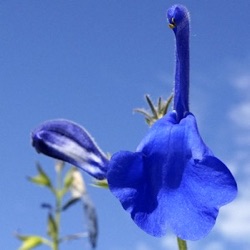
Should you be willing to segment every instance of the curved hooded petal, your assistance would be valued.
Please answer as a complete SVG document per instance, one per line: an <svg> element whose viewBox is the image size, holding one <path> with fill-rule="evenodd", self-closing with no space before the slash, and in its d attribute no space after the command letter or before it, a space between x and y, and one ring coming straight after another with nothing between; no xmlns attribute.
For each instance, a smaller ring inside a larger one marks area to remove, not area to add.
<svg viewBox="0 0 250 250"><path fill-rule="evenodd" d="M154 236L162 236L166 234L167 228L171 228L178 237L188 240L196 240L205 236L211 229L215 223L219 207L228 203L235 198L237 191L237 185L232 175L225 165L213 155L210 149L205 145L200 136L197 127L195 117L189 112L178 124L175 112L171 112L156 122L147 135L140 144L135 153L122 151L117 153L111 158L107 177L110 188L113 193L120 201L125 209L130 212L132 218L138 226L148 233Z"/></svg>
<svg viewBox="0 0 250 250"><path fill-rule="evenodd" d="M43 123L36 129L32 132L32 144L36 149L37 151L54 158L59 159L74 165L82 169L91 175L98 179L105 179L107 170L108 160L104 154L99 148L91 137L89 133L82 127L70 121L66 120L52 120Z"/></svg>

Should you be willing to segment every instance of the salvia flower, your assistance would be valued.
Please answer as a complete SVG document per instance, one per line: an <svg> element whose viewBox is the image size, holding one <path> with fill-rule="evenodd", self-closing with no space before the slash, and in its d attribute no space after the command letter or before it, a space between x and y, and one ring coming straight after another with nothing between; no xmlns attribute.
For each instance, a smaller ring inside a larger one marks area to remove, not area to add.
<svg viewBox="0 0 250 250"><path fill-rule="evenodd" d="M33 138L33 144L38 151L53 157L61 159L82 168L90 174L100 179L107 178L110 190L120 201L124 209L128 211L136 224L143 230L149 234L158 237L165 235L169 228L180 238L186 240L196 240L205 236L214 226L220 207L232 201L237 193L237 185L232 175L228 169L212 152L204 143L199 133L195 117L189 110L189 14L186 8L180 5L175 5L168 10L167 16L170 28L174 31L176 39L176 61L174 99L173 110L155 122L137 148L135 152L121 151L114 154L109 161L101 152L84 129L68 121L58 121L46 122L32 134Z"/></svg>
<svg viewBox="0 0 250 250"><path fill-rule="evenodd" d="M73 122L67 120L59 119L45 122L32 132L32 145L36 148L37 152L45 154L52 157L69 163L82 169L88 173L96 178L101 180L106 178L107 167L108 165L108 160L104 153L100 149L96 144L93 139L87 131L83 128Z"/></svg>
<svg viewBox="0 0 250 250"><path fill-rule="evenodd" d="M173 111L167 114L156 122L139 145L135 153L124 151L114 154L110 162L107 177L110 189L120 201L125 210L130 213L132 218L138 226L148 233L154 236L162 236L166 234L167 229L171 228L178 237L187 240L196 240L206 235L211 229L215 223L219 208L233 200L237 192L237 187L234 179L227 167L218 159L214 156L210 149L205 145L199 134L195 117L189 110L188 104L189 88L189 14L185 7L176 5L169 9L167 15L170 27L174 31L176 39L176 66L175 75L174 106Z"/></svg>

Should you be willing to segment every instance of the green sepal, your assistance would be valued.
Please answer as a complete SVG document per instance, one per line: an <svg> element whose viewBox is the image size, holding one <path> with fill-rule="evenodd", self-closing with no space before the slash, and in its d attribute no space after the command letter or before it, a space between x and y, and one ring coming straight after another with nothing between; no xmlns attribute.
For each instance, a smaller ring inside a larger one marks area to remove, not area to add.
<svg viewBox="0 0 250 250"><path fill-rule="evenodd" d="M102 180L95 180L95 182L91 185L96 187L108 189L109 187L108 183L106 179Z"/></svg>
<svg viewBox="0 0 250 250"><path fill-rule="evenodd" d="M145 116L146 123L150 126L154 124L154 122L163 117L167 112L170 104L173 98L173 95L172 95L165 101L160 97L157 102L157 105L154 105L152 101L149 96L150 95L146 95L145 97L150 109L150 112L144 109L136 109L133 111L140 113Z"/></svg>
<svg viewBox="0 0 250 250"><path fill-rule="evenodd" d="M17 238L23 242L21 246L18 250L29 250L34 248L40 245L45 244L45 243L47 240L42 237L34 235L17 235Z"/></svg>
<svg viewBox="0 0 250 250"><path fill-rule="evenodd" d="M34 183L39 185L44 186L51 188L52 188L52 185L49 177L48 176L39 164L37 164L38 175L37 175L33 177L28 177L29 181L33 182Z"/></svg>

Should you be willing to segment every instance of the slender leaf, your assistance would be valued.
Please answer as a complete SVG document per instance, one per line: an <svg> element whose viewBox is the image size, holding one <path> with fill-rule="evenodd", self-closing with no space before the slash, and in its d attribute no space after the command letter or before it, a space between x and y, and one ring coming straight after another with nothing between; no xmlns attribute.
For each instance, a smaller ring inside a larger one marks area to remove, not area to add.
<svg viewBox="0 0 250 250"><path fill-rule="evenodd" d="M53 239L55 239L57 234L58 229L57 226L56 222L53 216L51 216L53 215L49 213L48 219L48 223L47 227L48 225L47 234Z"/></svg>
<svg viewBox="0 0 250 250"><path fill-rule="evenodd" d="M85 215L87 220L88 234L89 240L91 245L93 249L96 248L98 235L98 220L96 211L95 207L87 193L85 193L82 198Z"/></svg>
<svg viewBox="0 0 250 250"><path fill-rule="evenodd" d="M22 235L17 235L18 239L22 241L23 242L20 248L18 249L21 250L29 250L34 248L40 245L44 244L45 240L46 242L47 240L39 236L33 235L26 236Z"/></svg>
<svg viewBox="0 0 250 250"><path fill-rule="evenodd" d="M67 190L71 187L73 181L73 177L72 174L74 170L74 168L71 168L66 174L64 180L64 189Z"/></svg>
<svg viewBox="0 0 250 250"><path fill-rule="evenodd" d="M42 168L38 163L37 165L38 175L37 175L33 177L28 177L28 178L30 181L39 185L45 186L50 188L52 187L50 179Z"/></svg>
<svg viewBox="0 0 250 250"><path fill-rule="evenodd" d="M66 210L70 207L75 204L79 201L82 200L78 197L74 198L71 199L62 206L62 211L65 211Z"/></svg>

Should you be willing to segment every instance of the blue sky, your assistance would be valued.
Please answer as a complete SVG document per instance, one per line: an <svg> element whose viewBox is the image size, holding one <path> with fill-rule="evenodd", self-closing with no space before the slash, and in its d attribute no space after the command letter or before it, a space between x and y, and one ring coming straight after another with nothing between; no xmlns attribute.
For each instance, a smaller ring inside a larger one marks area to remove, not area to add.
<svg viewBox="0 0 250 250"><path fill-rule="evenodd" d="M49 194L45 189L32 186L25 178L36 174L35 164L38 160L50 175L54 176L54 160L37 154L30 144L30 132L40 123L51 118L66 118L82 124L95 138L101 148L111 154L121 149L134 150L148 129L141 116L131 112L135 107L145 107L144 95L149 93L154 100L160 96L167 97L172 89L174 66L174 36L172 31L168 28L165 15L166 11L176 1L92 0L75 1L12 1L0 1L0 100L1 128L0 153L1 165L0 188L0 249L18 249L19 243L13 236L14 232L44 234L46 214L40 207L40 202L52 200ZM191 36L191 89L190 102L191 110L197 117L200 132L204 140L219 158L224 161L235 175L239 186L239 194L235 202L221 209L217 223L213 230L205 239L195 242L189 243L191 250L204 249L240 249L245 250L249 249L250 219L250 188L249 183L250 171L250 42L249 1L206 1L178 1L190 9L192 23ZM174 238L171 232L165 238L157 239L147 235L136 226L114 197L107 190L100 190L88 185L89 192L98 212L100 235L97 250L132 250L174 249ZM64 219L65 232L77 232L85 228L81 209L73 209ZM60 249L89 249L87 240L82 240L66 244ZM87 183L92 180L85 175Z"/></svg>

